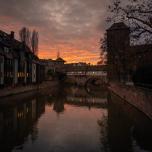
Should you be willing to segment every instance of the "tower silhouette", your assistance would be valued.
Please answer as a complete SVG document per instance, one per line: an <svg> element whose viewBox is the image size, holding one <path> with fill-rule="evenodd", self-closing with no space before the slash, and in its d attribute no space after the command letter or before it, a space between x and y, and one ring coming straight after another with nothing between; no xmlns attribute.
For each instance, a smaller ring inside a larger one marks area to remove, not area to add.
<svg viewBox="0 0 152 152"><path fill-rule="evenodd" d="M128 52L130 45L130 28L122 22L118 22L120 23L114 23L107 31L107 39L108 57L108 62L109 68L108 73L109 71L108 77L109 75L109 80L114 80L123 81L125 80L126 70L127 62Z"/></svg>

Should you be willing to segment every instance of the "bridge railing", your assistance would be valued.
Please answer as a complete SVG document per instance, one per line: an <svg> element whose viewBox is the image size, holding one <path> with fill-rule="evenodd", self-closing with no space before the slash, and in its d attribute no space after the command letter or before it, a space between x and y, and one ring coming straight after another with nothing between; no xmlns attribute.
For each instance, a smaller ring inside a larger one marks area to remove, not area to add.
<svg viewBox="0 0 152 152"><path fill-rule="evenodd" d="M70 76L107 76L107 73L103 71L89 71L87 72L81 71L77 72L67 72L67 75Z"/></svg>

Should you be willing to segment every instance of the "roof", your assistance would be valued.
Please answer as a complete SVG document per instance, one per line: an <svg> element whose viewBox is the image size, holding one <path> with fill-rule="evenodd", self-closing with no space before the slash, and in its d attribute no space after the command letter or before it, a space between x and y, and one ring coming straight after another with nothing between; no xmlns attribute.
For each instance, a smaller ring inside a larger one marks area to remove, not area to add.
<svg viewBox="0 0 152 152"><path fill-rule="evenodd" d="M1 50L1 54L2 53L8 57L8 58L13 57L17 58L18 57L20 56L20 51L23 50L25 54L25 55L27 58L31 56L32 56L32 59L37 59L39 58L35 55L34 54L29 47L22 42L19 41L13 38L12 38L10 34L6 33L5 32L0 30L0 46L2 47L6 47L10 49L12 51L8 53L12 55L11 56L4 52L4 51L2 52Z"/></svg>
<svg viewBox="0 0 152 152"><path fill-rule="evenodd" d="M65 60L60 57L58 58L54 61L61 62L67 62Z"/></svg>
<svg viewBox="0 0 152 152"><path fill-rule="evenodd" d="M125 29L129 29L129 27L123 22L117 22L119 23L115 23L107 30L116 30Z"/></svg>

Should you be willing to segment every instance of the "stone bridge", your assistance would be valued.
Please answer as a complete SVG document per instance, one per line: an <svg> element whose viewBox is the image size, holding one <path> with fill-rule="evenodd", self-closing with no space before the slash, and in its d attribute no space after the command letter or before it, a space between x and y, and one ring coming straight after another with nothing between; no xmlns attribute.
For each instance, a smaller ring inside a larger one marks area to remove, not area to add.
<svg viewBox="0 0 152 152"><path fill-rule="evenodd" d="M67 76L67 82L74 83L72 84L77 84L83 86L84 86L88 83L100 84L107 83L107 66L105 65L92 65L83 63L79 64L74 63L70 64L63 64L55 68L55 71L66 74ZM49 69L53 69L55 67L49 67Z"/></svg>
<svg viewBox="0 0 152 152"><path fill-rule="evenodd" d="M84 86L90 83L97 85L101 85L107 83L107 72L103 71L86 71L88 72L82 71L77 72L79 71L75 72L67 72L67 77L69 82L70 81L72 83L82 86Z"/></svg>

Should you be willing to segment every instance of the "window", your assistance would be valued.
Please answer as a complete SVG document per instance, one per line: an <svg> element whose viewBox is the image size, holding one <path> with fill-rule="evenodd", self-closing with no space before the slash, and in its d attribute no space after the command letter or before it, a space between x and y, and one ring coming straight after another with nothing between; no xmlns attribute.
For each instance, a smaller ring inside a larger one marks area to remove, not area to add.
<svg viewBox="0 0 152 152"><path fill-rule="evenodd" d="M4 51L5 53L9 53L9 48L5 47L4 46Z"/></svg>

